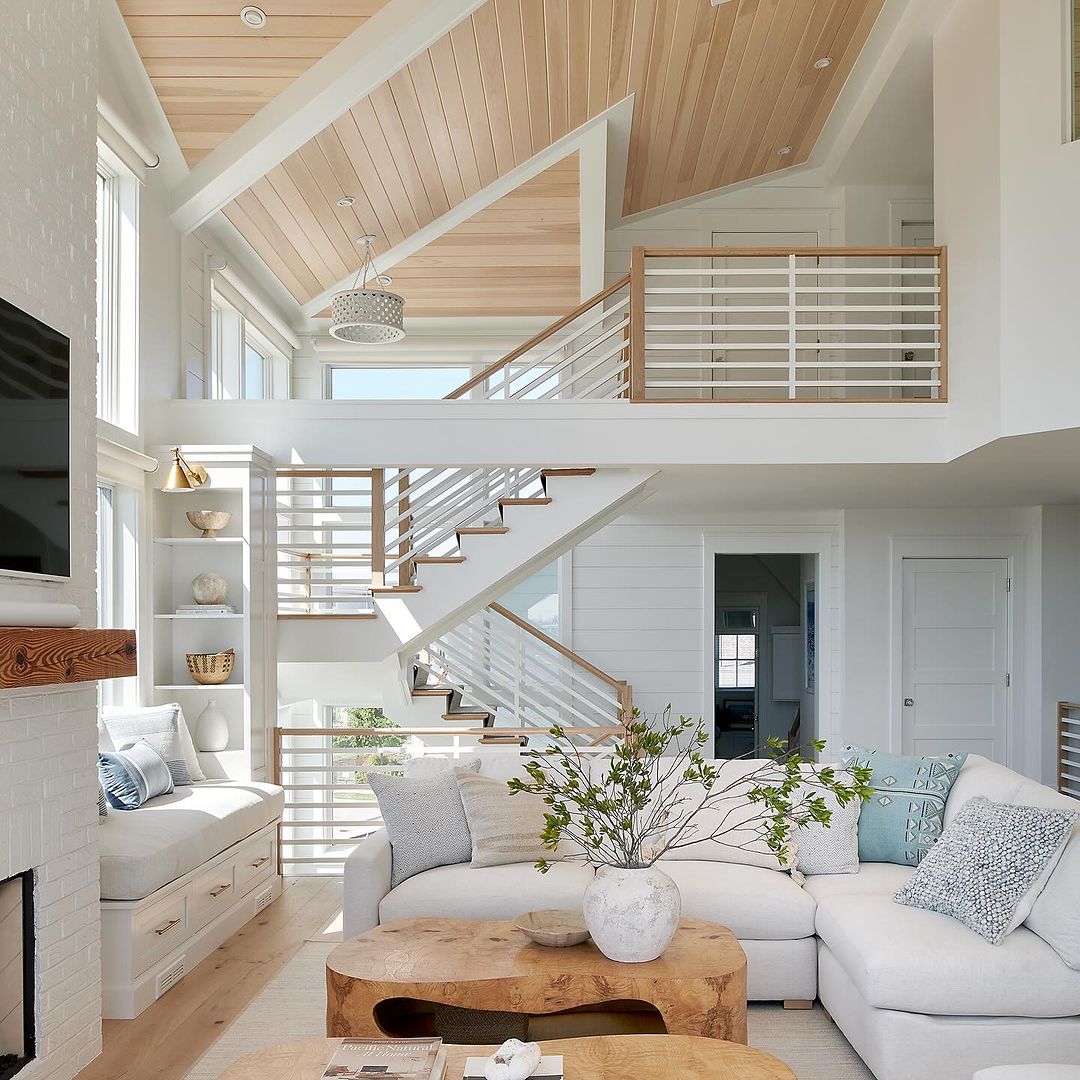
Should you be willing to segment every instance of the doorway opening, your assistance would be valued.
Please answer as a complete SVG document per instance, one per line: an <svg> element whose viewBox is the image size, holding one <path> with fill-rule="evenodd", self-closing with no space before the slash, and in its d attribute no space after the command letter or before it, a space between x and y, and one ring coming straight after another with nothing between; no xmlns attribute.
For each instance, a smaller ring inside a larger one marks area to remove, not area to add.
<svg viewBox="0 0 1080 1080"><path fill-rule="evenodd" d="M786 740L790 748L810 757L818 729L816 681L816 554L763 553L759 554L717 554L714 558L713 589L713 631L714 753L717 758L765 756L770 738Z"/></svg>

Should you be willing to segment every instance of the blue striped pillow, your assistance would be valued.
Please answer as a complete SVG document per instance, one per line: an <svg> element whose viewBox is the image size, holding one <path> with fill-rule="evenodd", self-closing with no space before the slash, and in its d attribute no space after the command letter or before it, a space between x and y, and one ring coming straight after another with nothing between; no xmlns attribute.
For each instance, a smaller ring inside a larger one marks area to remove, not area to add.
<svg viewBox="0 0 1080 1080"><path fill-rule="evenodd" d="M103 722L115 747L129 746L137 740L145 741L159 753L165 761L175 786L191 785L192 781L190 770L185 758L180 731L179 705L172 705L154 709L136 710L126 714L104 714Z"/></svg>
<svg viewBox="0 0 1080 1080"><path fill-rule="evenodd" d="M129 747L111 752L98 752L99 779L111 807L118 810L132 810L139 807L148 800L160 795L171 793L175 789L169 769L160 753L146 741L140 740Z"/></svg>

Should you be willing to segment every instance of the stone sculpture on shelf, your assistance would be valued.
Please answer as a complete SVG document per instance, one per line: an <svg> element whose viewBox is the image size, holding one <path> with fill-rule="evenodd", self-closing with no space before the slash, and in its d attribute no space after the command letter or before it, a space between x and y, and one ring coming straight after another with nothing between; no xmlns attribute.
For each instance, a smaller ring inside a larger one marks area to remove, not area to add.
<svg viewBox="0 0 1080 1080"><path fill-rule="evenodd" d="M200 605L223 605L228 597L228 583L223 577L214 573L205 573L197 576L192 580L192 592L194 600Z"/></svg>

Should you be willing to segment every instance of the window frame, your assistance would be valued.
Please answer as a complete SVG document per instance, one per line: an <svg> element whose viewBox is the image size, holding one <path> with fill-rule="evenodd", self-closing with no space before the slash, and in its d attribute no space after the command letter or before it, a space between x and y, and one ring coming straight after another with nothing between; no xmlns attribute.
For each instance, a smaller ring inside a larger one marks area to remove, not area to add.
<svg viewBox="0 0 1080 1080"><path fill-rule="evenodd" d="M96 483L97 600L97 620L99 629L138 627L140 535L139 527L140 499L138 489L110 478L98 476ZM137 678L127 678L99 682L99 700L102 705L135 704L137 697ZM103 493L107 493L108 521L102 521Z"/></svg>

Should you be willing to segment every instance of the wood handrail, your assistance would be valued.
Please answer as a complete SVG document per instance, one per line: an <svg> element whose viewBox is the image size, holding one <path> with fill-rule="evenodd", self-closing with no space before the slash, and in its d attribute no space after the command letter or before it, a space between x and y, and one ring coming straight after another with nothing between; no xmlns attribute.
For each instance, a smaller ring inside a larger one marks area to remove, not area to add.
<svg viewBox="0 0 1080 1080"><path fill-rule="evenodd" d="M543 632L539 630L498 603L490 603L488 608L510 621L523 630L577 665L583 668L621 694L627 683L623 680L617 680Z"/></svg>
<svg viewBox="0 0 1080 1080"><path fill-rule="evenodd" d="M775 255L836 256L877 256L881 255L910 256L939 255L946 249L942 246L914 247L835 247L827 246L805 247L775 247L659 248L647 247L643 249L644 257L693 257L726 256L746 257Z"/></svg>
<svg viewBox="0 0 1080 1080"><path fill-rule="evenodd" d="M534 348L542 342L565 327L594 306L629 284L629 275L624 275L606 288L585 301L571 312L562 317L449 393L443 400L457 399L485 381L491 376Z"/></svg>

